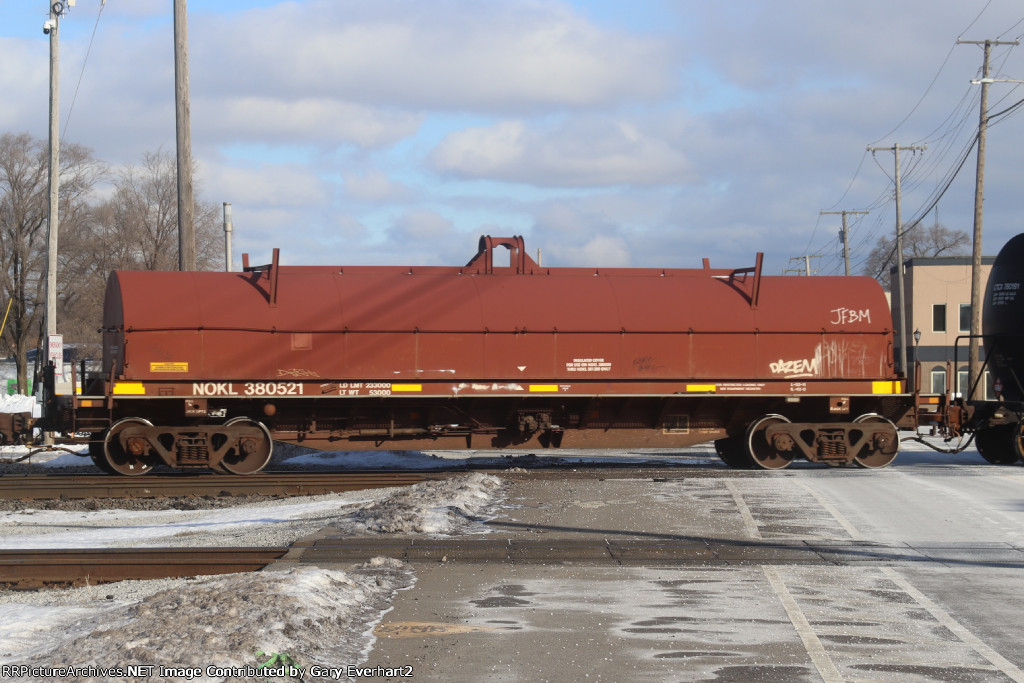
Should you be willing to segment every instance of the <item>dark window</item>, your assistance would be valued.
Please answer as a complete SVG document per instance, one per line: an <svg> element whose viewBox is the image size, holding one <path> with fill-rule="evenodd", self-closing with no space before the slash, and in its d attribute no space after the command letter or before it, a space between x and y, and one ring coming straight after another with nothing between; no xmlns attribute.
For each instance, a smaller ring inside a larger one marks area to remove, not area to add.
<svg viewBox="0 0 1024 683"><path fill-rule="evenodd" d="M959 311L959 331L962 333L966 333L970 332L971 324L971 304L960 304Z"/></svg>
<svg viewBox="0 0 1024 683"><path fill-rule="evenodd" d="M933 317L932 332L946 332L946 304L933 304Z"/></svg>

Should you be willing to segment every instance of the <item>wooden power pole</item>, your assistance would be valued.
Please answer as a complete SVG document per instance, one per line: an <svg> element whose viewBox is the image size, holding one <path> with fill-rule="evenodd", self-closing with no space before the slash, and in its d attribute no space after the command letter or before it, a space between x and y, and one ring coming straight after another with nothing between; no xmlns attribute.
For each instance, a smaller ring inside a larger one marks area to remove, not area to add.
<svg viewBox="0 0 1024 683"><path fill-rule="evenodd" d="M868 214L868 211L821 211L819 215L834 215L841 214L842 218L842 223L841 238L843 243L845 275L850 277L849 240L849 235L847 221L847 215L852 214Z"/></svg>
<svg viewBox="0 0 1024 683"><path fill-rule="evenodd" d="M174 0L174 46L176 123L179 254L179 271L194 271L196 267L191 142L190 119L190 107L186 0Z"/></svg>
<svg viewBox="0 0 1024 683"><path fill-rule="evenodd" d="M981 95L979 123L973 235L971 297L971 317L968 366L969 400L978 400L984 396L981 380L980 341L983 291L981 282L982 250L983 194L986 136L988 117L988 86L994 80L990 78L990 64L991 46L996 45L1019 45L1019 41L1000 41L996 40L968 41L958 39L957 44L974 44L983 46L984 54L982 72L982 77L978 82L981 86ZM959 389L964 394L964 388Z"/></svg>
<svg viewBox="0 0 1024 683"><path fill-rule="evenodd" d="M897 323L897 328L900 339L899 352L900 368L908 378L909 376L907 361L906 311L903 265L903 230L901 214L901 175L900 150L919 151L925 150L927 146L903 146L896 144L890 147L868 147L867 150L872 152L881 151L893 151L895 156L895 175L894 179L895 189L896 215L896 244L897 288L899 299L899 308L900 314Z"/></svg>

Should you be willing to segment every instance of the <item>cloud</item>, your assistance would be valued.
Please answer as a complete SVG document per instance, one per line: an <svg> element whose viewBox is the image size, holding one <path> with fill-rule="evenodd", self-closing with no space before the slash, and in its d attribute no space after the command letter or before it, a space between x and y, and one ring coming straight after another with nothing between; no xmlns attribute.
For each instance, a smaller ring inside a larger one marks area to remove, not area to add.
<svg viewBox="0 0 1024 683"><path fill-rule="evenodd" d="M324 181L308 167L290 164L267 164L252 168L203 164L201 170L202 181L215 195L233 203L253 207L276 207L284 210L322 205L330 201L331 191Z"/></svg>
<svg viewBox="0 0 1024 683"><path fill-rule="evenodd" d="M47 131L48 89L48 52L44 42L0 37L0 52L3 56L4 65L0 72L0 92L4 93L0 100L0 131L11 132L24 130L26 110L36 112L36 126L30 131L35 134Z"/></svg>
<svg viewBox="0 0 1024 683"><path fill-rule="evenodd" d="M205 128L204 135L224 142L256 138L270 142L309 142L333 146L351 142L363 148L379 147L392 144L415 133L422 120L421 115L323 98L303 98L284 100L271 95L231 98L212 98L207 95L195 107L195 118Z"/></svg>
<svg viewBox="0 0 1024 683"><path fill-rule="evenodd" d="M311 2L282 4L225 17L210 16L195 24L197 61L230 67L202 71L203 82L232 94L270 90L285 98L314 93L321 97L413 107L486 110L548 106L591 107L634 98L654 98L672 86L672 51L667 40L596 26L568 5L557 2L481 2L473 0L346 2L319 0Z"/></svg>
<svg viewBox="0 0 1024 683"><path fill-rule="evenodd" d="M557 261L560 265L584 267L628 267L631 263L631 256L632 250L624 238L609 235L596 235L580 244L555 243L544 249L543 253L552 257L551 261Z"/></svg>
<svg viewBox="0 0 1024 683"><path fill-rule="evenodd" d="M411 196L411 190L404 184L392 181L386 174L378 170L344 173L345 191L353 200L376 203L405 200Z"/></svg>
<svg viewBox="0 0 1024 683"><path fill-rule="evenodd" d="M453 235L453 222L435 211L421 208L412 210L402 215L396 222L391 236L393 240L400 242L429 242L435 240L446 240Z"/></svg>
<svg viewBox="0 0 1024 683"><path fill-rule="evenodd" d="M469 128L453 132L444 138L432 154L432 162L438 171L465 178L498 180L543 186L576 187L592 186L676 184L694 179L690 162L674 142L654 131L648 132L635 123L615 118L571 119L554 128L532 128L523 120L505 121L486 127Z"/></svg>

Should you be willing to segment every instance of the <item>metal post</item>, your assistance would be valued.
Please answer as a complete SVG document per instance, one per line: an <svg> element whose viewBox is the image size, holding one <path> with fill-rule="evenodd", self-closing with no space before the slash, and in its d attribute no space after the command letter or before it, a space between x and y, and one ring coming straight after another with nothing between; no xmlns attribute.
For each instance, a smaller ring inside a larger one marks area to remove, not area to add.
<svg viewBox="0 0 1024 683"><path fill-rule="evenodd" d="M232 215L232 204L224 201L223 206L223 227L225 235L225 271L229 272L233 271L232 247L232 234L233 230Z"/></svg>

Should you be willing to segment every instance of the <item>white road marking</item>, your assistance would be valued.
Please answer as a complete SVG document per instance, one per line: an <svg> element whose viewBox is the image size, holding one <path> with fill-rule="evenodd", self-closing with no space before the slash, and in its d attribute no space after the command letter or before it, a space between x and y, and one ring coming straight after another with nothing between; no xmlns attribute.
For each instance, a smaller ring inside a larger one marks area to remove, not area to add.
<svg viewBox="0 0 1024 683"><path fill-rule="evenodd" d="M840 683L844 680L805 616L790 593L774 566L762 565L762 569L770 585L779 598L788 615L791 622L802 641L805 649L825 683Z"/></svg>
<svg viewBox="0 0 1024 683"><path fill-rule="evenodd" d="M880 567L883 573L948 629L956 635L959 639L977 652L1014 681L1024 682L1024 672L996 652L963 626L917 589L899 573L890 567Z"/></svg>
<svg viewBox="0 0 1024 683"><path fill-rule="evenodd" d="M798 481L797 484L815 498L818 503L826 510L851 537L853 540L860 541L867 540L845 517L841 512L808 485L806 483Z"/></svg>
<svg viewBox="0 0 1024 683"><path fill-rule="evenodd" d="M756 522L740 491L733 481L726 479L725 483L735 502L744 524L744 526L749 536L754 539L762 539L761 535Z"/></svg>

